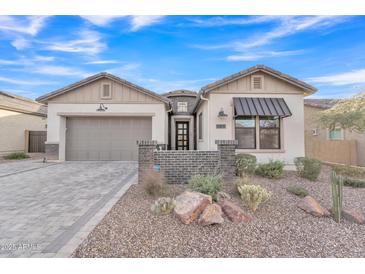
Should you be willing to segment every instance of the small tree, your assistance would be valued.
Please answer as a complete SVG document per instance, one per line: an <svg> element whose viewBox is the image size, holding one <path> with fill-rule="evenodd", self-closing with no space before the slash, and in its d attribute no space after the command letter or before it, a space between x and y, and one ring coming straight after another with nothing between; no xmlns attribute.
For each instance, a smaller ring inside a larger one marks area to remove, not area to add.
<svg viewBox="0 0 365 274"><path fill-rule="evenodd" d="M352 97L354 98L341 100L335 104L332 108L325 110L320 113L318 118L321 125L326 128L333 129L339 127L360 133L365 132L365 92Z"/></svg>

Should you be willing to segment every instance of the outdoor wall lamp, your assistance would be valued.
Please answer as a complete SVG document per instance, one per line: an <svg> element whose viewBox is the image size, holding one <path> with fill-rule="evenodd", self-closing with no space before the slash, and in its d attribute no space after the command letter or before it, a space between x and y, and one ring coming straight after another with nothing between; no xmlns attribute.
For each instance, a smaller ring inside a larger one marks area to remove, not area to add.
<svg viewBox="0 0 365 274"><path fill-rule="evenodd" d="M225 112L224 114L224 111L222 107L221 109L218 113L218 118L226 118L228 116Z"/></svg>
<svg viewBox="0 0 365 274"><path fill-rule="evenodd" d="M106 111L108 109L105 105L104 107L104 104L100 103L102 104L100 104L98 109L95 110L97 111Z"/></svg>

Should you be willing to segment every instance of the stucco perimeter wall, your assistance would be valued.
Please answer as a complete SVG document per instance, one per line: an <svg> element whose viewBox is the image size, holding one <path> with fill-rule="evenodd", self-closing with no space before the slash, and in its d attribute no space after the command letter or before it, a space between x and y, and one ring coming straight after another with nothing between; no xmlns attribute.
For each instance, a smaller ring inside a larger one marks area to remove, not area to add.
<svg viewBox="0 0 365 274"><path fill-rule="evenodd" d="M163 103L141 104L109 104L105 103L105 105L108 109L104 112L99 112L95 110L99 108L99 104L68 104L48 103L48 117L47 144L52 145L59 145L59 160L65 160L65 147L66 117L82 116L89 117L95 116L100 117L135 116L148 116L152 117L152 138L159 143L163 144L167 143L167 115L165 106Z"/></svg>
<svg viewBox="0 0 365 274"><path fill-rule="evenodd" d="M292 113L292 116L282 119L282 127L281 131L282 139L282 149L278 150L241 150L237 149L236 152L249 153L255 155L259 162L267 162L271 159L276 159L284 161L288 165L292 165L295 157L304 156L305 152L304 147L304 108L303 103L304 95L296 93L290 94L278 94L274 93L270 94L244 93L211 93L209 96L209 137L207 147L207 149L216 149L215 140L230 140L235 139L235 129L234 114L233 97L261 97L284 98L284 99ZM223 119L218 118L218 113L222 108L228 116ZM224 124L226 128L216 128L217 124Z"/></svg>
<svg viewBox="0 0 365 274"><path fill-rule="evenodd" d="M24 151L25 147L25 130L44 131L46 130L46 117L39 116L27 114L6 110L0 109L0 154L2 155L14 152L20 152Z"/></svg>

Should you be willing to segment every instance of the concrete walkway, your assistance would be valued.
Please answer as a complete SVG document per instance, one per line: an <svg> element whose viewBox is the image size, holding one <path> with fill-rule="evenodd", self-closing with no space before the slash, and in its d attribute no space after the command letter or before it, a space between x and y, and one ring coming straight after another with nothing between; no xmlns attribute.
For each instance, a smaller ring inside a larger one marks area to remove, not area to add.
<svg viewBox="0 0 365 274"><path fill-rule="evenodd" d="M96 225L136 179L137 173L137 164L133 162L82 162L48 163L44 164L39 161L26 161L17 163L6 163L0 164L0 257L68 257Z"/></svg>

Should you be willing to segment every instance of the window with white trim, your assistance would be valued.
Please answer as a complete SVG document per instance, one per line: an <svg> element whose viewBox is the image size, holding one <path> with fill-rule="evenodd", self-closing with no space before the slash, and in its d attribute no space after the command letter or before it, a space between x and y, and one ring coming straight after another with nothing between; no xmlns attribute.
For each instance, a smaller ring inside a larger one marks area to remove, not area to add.
<svg viewBox="0 0 365 274"><path fill-rule="evenodd" d="M177 112L188 112L188 102L177 102Z"/></svg>
<svg viewBox="0 0 365 274"><path fill-rule="evenodd" d="M251 78L251 85L253 90L261 90L263 89L264 81L264 76L260 75L253 75Z"/></svg>
<svg viewBox="0 0 365 274"><path fill-rule="evenodd" d="M331 140L343 140L344 138L343 129L341 128L337 128L329 130L328 131L328 139Z"/></svg>
<svg viewBox="0 0 365 274"><path fill-rule="evenodd" d="M200 113L198 117L198 138L199 140L203 140L203 113Z"/></svg>
<svg viewBox="0 0 365 274"><path fill-rule="evenodd" d="M111 84L109 83L103 83L101 86L101 99L110 99L112 98L111 91L112 93L111 88Z"/></svg>
<svg viewBox="0 0 365 274"><path fill-rule="evenodd" d="M238 142L238 149L279 149L281 148L281 138L280 131L281 123L279 117L268 117L248 116L246 117L237 117L235 120L235 138Z"/></svg>

